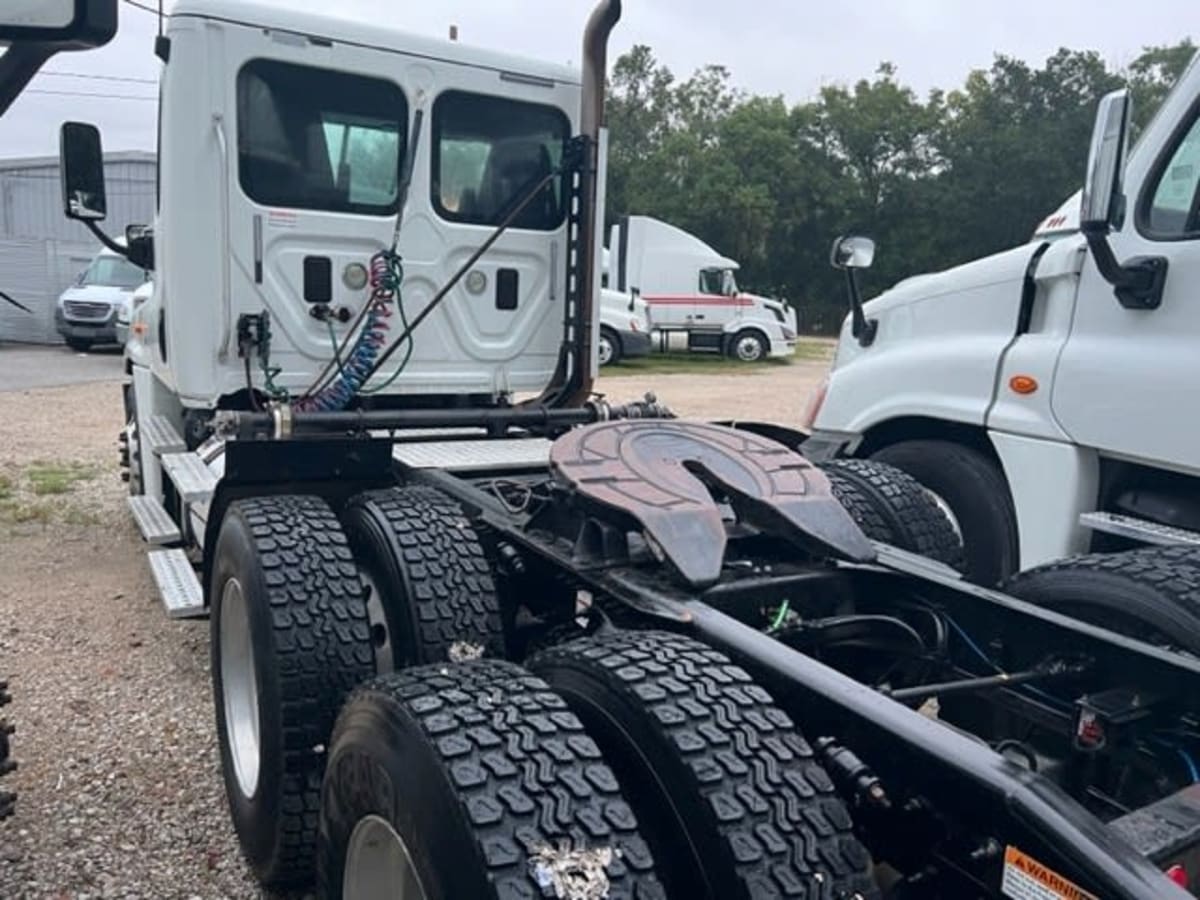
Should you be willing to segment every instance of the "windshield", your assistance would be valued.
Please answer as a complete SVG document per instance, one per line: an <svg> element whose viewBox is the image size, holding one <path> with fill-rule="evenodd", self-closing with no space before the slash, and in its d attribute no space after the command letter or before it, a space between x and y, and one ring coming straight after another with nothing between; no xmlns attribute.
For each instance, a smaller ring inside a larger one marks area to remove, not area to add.
<svg viewBox="0 0 1200 900"><path fill-rule="evenodd" d="M146 272L122 257L106 255L96 258L82 274L78 283L82 286L107 286L132 289L138 287L147 280Z"/></svg>

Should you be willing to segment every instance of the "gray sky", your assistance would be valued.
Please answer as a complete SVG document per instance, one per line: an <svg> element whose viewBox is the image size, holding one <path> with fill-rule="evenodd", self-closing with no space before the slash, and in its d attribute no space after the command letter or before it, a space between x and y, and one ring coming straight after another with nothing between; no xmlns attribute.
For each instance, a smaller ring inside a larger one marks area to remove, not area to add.
<svg viewBox="0 0 1200 900"><path fill-rule="evenodd" d="M624 17L613 38L615 54L644 42L680 76L710 62L729 66L735 84L756 93L783 94L794 101L809 97L824 84L868 78L883 58L898 64L900 80L923 92L932 87L957 87L971 68L986 68L997 51L1039 64L1059 46L1097 49L1111 64L1127 64L1145 45L1171 43L1198 31L1194 0L1140 0L1136 5L1110 0L855 0L846 4L787 0L626 0ZM418 4L389 0L273 0L283 8L337 11L346 17L383 20L405 30L444 37L451 22L459 25L461 41L558 62L577 63L582 29L592 4L587 0L437 0ZM57 153L57 125L69 117L99 124L108 150L154 149L155 102L27 92L0 122L0 158ZM154 80L159 64L152 54L156 17L122 3L119 36L101 51L58 55L45 71ZM154 84L69 78L43 74L31 85L31 89L154 97Z"/></svg>

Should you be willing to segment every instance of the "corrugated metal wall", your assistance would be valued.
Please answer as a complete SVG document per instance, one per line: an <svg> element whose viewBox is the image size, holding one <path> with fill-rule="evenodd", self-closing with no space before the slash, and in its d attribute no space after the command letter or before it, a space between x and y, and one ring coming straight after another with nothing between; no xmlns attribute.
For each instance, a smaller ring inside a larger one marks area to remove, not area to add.
<svg viewBox="0 0 1200 900"><path fill-rule="evenodd" d="M0 300L0 340L46 343L61 342L54 328L53 313L57 297L71 284L100 247L98 241L80 224L63 216L57 159L0 161L0 289L34 311L31 316ZM110 236L122 235L127 224L148 224L154 219L156 184L155 165L152 154L130 153L106 155L106 184L108 199L108 218L101 225Z"/></svg>

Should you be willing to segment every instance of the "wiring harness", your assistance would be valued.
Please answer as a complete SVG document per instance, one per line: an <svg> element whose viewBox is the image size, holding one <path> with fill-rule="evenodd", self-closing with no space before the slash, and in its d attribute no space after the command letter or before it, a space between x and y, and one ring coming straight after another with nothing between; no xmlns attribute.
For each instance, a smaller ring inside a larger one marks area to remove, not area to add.
<svg viewBox="0 0 1200 900"><path fill-rule="evenodd" d="M404 275L401 257L394 250L382 250L372 257L370 267L371 296L361 318L362 324L353 346L345 358L334 333L332 321L327 320L337 374L323 386L315 387L294 403L296 411L313 412L343 411L357 395L376 393L389 387L407 366L413 351L412 336L408 335L405 355L397 368L385 382L377 387L369 389L365 386L375 370L382 348L386 345L392 317L398 312L403 322L405 318L400 290Z"/></svg>

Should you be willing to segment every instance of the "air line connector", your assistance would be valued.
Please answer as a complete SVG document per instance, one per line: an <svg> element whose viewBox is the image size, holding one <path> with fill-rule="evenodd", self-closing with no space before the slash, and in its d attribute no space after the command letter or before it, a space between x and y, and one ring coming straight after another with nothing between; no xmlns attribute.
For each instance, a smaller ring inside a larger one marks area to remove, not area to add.
<svg viewBox="0 0 1200 900"><path fill-rule="evenodd" d="M840 745L831 736L817 739L814 746L822 763L834 781L859 804L882 810L891 810L892 803L878 777L869 766L850 750Z"/></svg>

